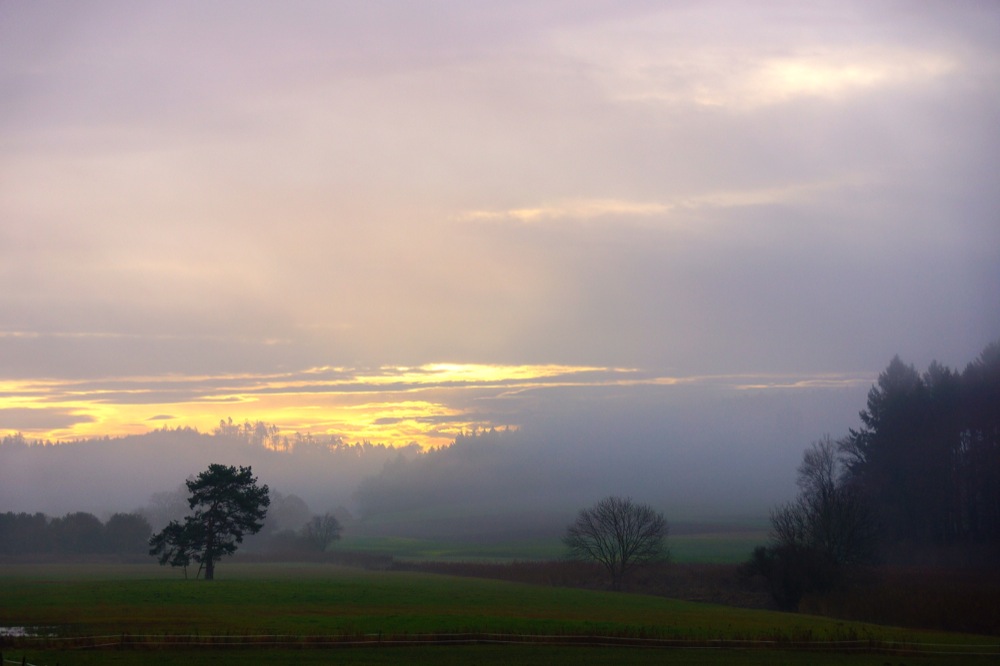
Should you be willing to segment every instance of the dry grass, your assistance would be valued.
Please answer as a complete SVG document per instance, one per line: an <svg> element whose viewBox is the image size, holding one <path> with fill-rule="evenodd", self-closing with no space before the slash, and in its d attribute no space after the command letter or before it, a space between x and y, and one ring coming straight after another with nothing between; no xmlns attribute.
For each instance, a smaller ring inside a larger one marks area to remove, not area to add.
<svg viewBox="0 0 1000 666"><path fill-rule="evenodd" d="M854 586L820 597L804 598L800 611L889 625L1000 636L1000 573L996 569L956 570L893 567L879 570Z"/></svg>
<svg viewBox="0 0 1000 666"><path fill-rule="evenodd" d="M736 565L694 564L651 564L637 567L629 572L623 584L623 591L747 608L772 608L773 604L767 591L760 581L746 579L740 573L740 567ZM592 563L565 561L504 563L455 563L443 562L397 563L396 568L452 575L496 579L530 584L603 590L609 588L609 579L601 566Z"/></svg>
<svg viewBox="0 0 1000 666"><path fill-rule="evenodd" d="M893 626L1000 636L1000 572L993 570L957 570L887 567L869 572L844 589L804 599L799 610L805 613ZM637 567L627 577L622 591L746 608L773 609L774 605L763 579L742 576L740 566L705 564L659 564ZM397 563L395 567L426 572L512 581L530 584L591 589L608 589L608 577L598 565L581 562L552 561L548 562L480 563L449 563L445 562Z"/></svg>

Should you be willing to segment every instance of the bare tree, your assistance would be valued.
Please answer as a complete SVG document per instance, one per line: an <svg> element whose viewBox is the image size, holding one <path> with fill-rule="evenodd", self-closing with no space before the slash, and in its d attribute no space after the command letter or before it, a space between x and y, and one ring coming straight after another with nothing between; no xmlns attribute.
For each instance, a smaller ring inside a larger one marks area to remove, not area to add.
<svg viewBox="0 0 1000 666"><path fill-rule="evenodd" d="M754 550L749 570L762 574L768 581L775 599L781 606L790 609L796 608L803 595L809 592L824 592L849 581L853 571L875 561L879 537L878 522L874 512L866 497L844 472L844 463L837 453L844 447L827 436L815 443L804 453L797 480L800 491L797 499L771 510L771 545Z"/></svg>
<svg viewBox="0 0 1000 666"><path fill-rule="evenodd" d="M590 508L581 510L576 519L568 528L563 540L572 558L597 561L603 565L611 577L613 589L619 589L625 573L635 564L668 559L669 554L663 543L668 533L668 526L664 516L647 505L636 503L629 497L608 496Z"/></svg>
<svg viewBox="0 0 1000 666"><path fill-rule="evenodd" d="M837 567L862 565L871 562L875 557L878 538L878 525L872 508L857 488L845 482L841 469L843 464L837 457L838 444L828 436L813 444L803 455L803 461L798 469L800 494L795 501L772 511L771 517L773 541L778 545L815 549Z"/></svg>
<svg viewBox="0 0 1000 666"><path fill-rule="evenodd" d="M334 541L340 538L342 528L337 518L326 512L323 516L315 515L302 527L300 534L303 539L318 551L323 552Z"/></svg>

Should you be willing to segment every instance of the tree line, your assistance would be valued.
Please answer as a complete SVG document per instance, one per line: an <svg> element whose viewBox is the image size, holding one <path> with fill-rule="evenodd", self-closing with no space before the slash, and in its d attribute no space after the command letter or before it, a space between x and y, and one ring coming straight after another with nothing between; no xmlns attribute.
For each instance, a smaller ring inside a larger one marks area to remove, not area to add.
<svg viewBox="0 0 1000 666"><path fill-rule="evenodd" d="M748 573L764 575L778 604L793 609L805 594L822 593L849 583L864 568L880 561L897 562L917 558L954 566L993 562L1000 553L1000 341L990 345L960 373L934 361L923 375L896 355L868 393L866 408L859 413L862 425L837 442L826 436L806 450L798 470L799 497L771 511L771 544L755 549L747 568Z"/></svg>
<svg viewBox="0 0 1000 666"><path fill-rule="evenodd" d="M275 424L259 420L253 421L247 419L240 423L229 417L220 421L209 434L201 433L198 428L190 426L179 426L172 428L168 425L150 431L148 435L204 436L239 444L252 448L283 452L321 452L350 454L357 457L382 453L415 452L421 449L414 443L400 446L383 443L373 443L367 440L350 443L342 437L334 434L318 435L296 431L289 435L285 433ZM29 438L19 431L7 433L0 438L0 449L51 448L62 445L49 439ZM73 444L130 442L143 437L134 435L106 436L73 440Z"/></svg>
<svg viewBox="0 0 1000 666"><path fill-rule="evenodd" d="M895 356L868 394L867 409L859 413L863 426L851 432L841 443L848 481L875 504L888 542L922 544L979 544L1000 545L1000 341L992 343L961 373L935 362L922 374Z"/></svg>
<svg viewBox="0 0 1000 666"><path fill-rule="evenodd" d="M21 513L7 512L0 515L0 556L50 555L55 556L102 555L114 555L129 556L146 554L152 530L145 517L137 513L115 513L105 522L88 512L73 512L60 517L50 517L42 513Z"/></svg>

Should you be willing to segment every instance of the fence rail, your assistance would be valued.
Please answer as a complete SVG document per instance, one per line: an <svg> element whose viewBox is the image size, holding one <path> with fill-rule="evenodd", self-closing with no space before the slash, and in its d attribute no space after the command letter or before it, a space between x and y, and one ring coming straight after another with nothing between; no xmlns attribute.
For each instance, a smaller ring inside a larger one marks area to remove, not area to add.
<svg viewBox="0 0 1000 666"><path fill-rule="evenodd" d="M1000 656L1000 643L961 644L901 642L877 640L772 640L650 638L619 636L486 633L466 633L313 635L266 634L258 635L150 634L130 634L124 633L86 636L32 636L6 637L3 642L7 648L24 649L76 650L97 649L161 650L176 648L208 648L225 649L282 648L315 649L433 645L516 645L606 647L634 647L667 649L762 650L803 651L908 655ZM0 664L28 664L22 661L10 661L0 651Z"/></svg>

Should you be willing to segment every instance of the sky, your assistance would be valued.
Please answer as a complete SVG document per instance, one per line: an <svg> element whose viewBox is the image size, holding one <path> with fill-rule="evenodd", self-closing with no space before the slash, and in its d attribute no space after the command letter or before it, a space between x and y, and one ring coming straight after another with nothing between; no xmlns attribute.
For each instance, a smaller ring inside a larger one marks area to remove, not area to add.
<svg viewBox="0 0 1000 666"><path fill-rule="evenodd" d="M854 426L866 392L895 354L923 369L934 359L959 370L1000 334L1000 5L990 2L644 2L640 0L495 2L0 2L0 432L59 441L183 426L209 431L223 418L262 420L295 431L396 444L444 445L469 428L587 423L604 409L621 417L602 437L639 422L653 439L668 415L691 432L722 417L769 424L746 440L759 443L790 409L804 438ZM748 395L772 412L763 421L723 406Z"/></svg>

